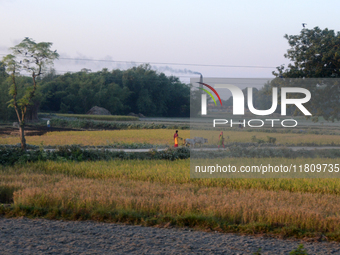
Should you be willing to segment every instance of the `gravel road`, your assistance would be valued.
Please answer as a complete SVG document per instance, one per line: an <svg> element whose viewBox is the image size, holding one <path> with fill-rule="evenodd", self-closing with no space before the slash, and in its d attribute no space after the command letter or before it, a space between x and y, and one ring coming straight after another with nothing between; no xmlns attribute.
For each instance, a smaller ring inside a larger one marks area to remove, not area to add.
<svg viewBox="0 0 340 255"><path fill-rule="evenodd" d="M232 234L210 233L195 231L188 229L164 228L146 227L86 221L81 222L75 221L57 221L38 219L17 218L15 219L0 218L0 254L115 254L251 254L261 248L262 248L261 254L287 254L294 249L301 243L303 243L309 254L340 254L340 244L336 243L320 242L307 242L259 237L245 236Z"/></svg>

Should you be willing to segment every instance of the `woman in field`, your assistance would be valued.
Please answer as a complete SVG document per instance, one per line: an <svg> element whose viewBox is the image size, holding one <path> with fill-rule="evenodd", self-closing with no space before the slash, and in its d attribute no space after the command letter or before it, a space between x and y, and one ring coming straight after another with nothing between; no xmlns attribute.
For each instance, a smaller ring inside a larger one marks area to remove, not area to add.
<svg viewBox="0 0 340 255"><path fill-rule="evenodd" d="M222 130L219 136L219 142L218 149L222 144L224 149L225 148L224 144L224 140L223 133Z"/></svg>
<svg viewBox="0 0 340 255"><path fill-rule="evenodd" d="M175 142L174 147L178 147L178 131L177 129L174 135L174 144Z"/></svg>

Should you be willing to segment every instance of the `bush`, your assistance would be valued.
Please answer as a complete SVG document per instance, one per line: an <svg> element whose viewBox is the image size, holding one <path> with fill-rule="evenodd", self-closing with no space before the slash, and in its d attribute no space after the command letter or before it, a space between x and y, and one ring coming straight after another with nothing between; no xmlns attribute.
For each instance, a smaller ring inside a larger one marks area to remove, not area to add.
<svg viewBox="0 0 340 255"><path fill-rule="evenodd" d="M113 151L103 149L99 150L84 149L76 145L69 146L59 146L56 150L50 151L38 150L24 151L19 148L1 147L0 150L0 165L5 165L24 164L28 162L44 161L48 160L57 161L96 161L101 160L124 159L139 159L144 160L161 159L168 160L185 159L190 157L190 150L186 148L180 148L176 149L170 148L166 150L162 151L151 150L147 152L135 152Z"/></svg>
<svg viewBox="0 0 340 255"><path fill-rule="evenodd" d="M105 129L109 130L126 129L183 129L188 129L191 127L187 125L177 126L179 125L167 125L160 123L157 124L153 123L130 122L116 122L102 121L98 121L82 119L79 120L75 119L72 120L68 119L56 118L52 118L51 123L52 127L63 127L81 129Z"/></svg>

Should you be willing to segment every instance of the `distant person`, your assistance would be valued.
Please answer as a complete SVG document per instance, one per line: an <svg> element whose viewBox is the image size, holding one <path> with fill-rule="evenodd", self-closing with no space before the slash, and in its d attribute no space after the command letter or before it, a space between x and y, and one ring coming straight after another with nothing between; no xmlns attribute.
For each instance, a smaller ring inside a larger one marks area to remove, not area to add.
<svg viewBox="0 0 340 255"><path fill-rule="evenodd" d="M48 131L51 131L51 127L50 120L49 121L48 119L47 124Z"/></svg>
<svg viewBox="0 0 340 255"><path fill-rule="evenodd" d="M224 149L225 148L224 141L223 133L222 130L219 136L219 142L218 149L222 144Z"/></svg>
<svg viewBox="0 0 340 255"><path fill-rule="evenodd" d="M174 135L174 147L178 147L178 137L179 139L178 135L178 131L177 129Z"/></svg>

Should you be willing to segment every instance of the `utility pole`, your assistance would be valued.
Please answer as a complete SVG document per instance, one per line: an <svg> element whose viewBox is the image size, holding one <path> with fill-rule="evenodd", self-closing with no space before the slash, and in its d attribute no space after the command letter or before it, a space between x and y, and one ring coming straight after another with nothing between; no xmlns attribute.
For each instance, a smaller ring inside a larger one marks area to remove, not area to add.
<svg viewBox="0 0 340 255"><path fill-rule="evenodd" d="M200 74L200 81L199 86L201 93L201 115L206 115L207 113L207 100L206 95L207 94L203 93L203 76L204 75Z"/></svg>

